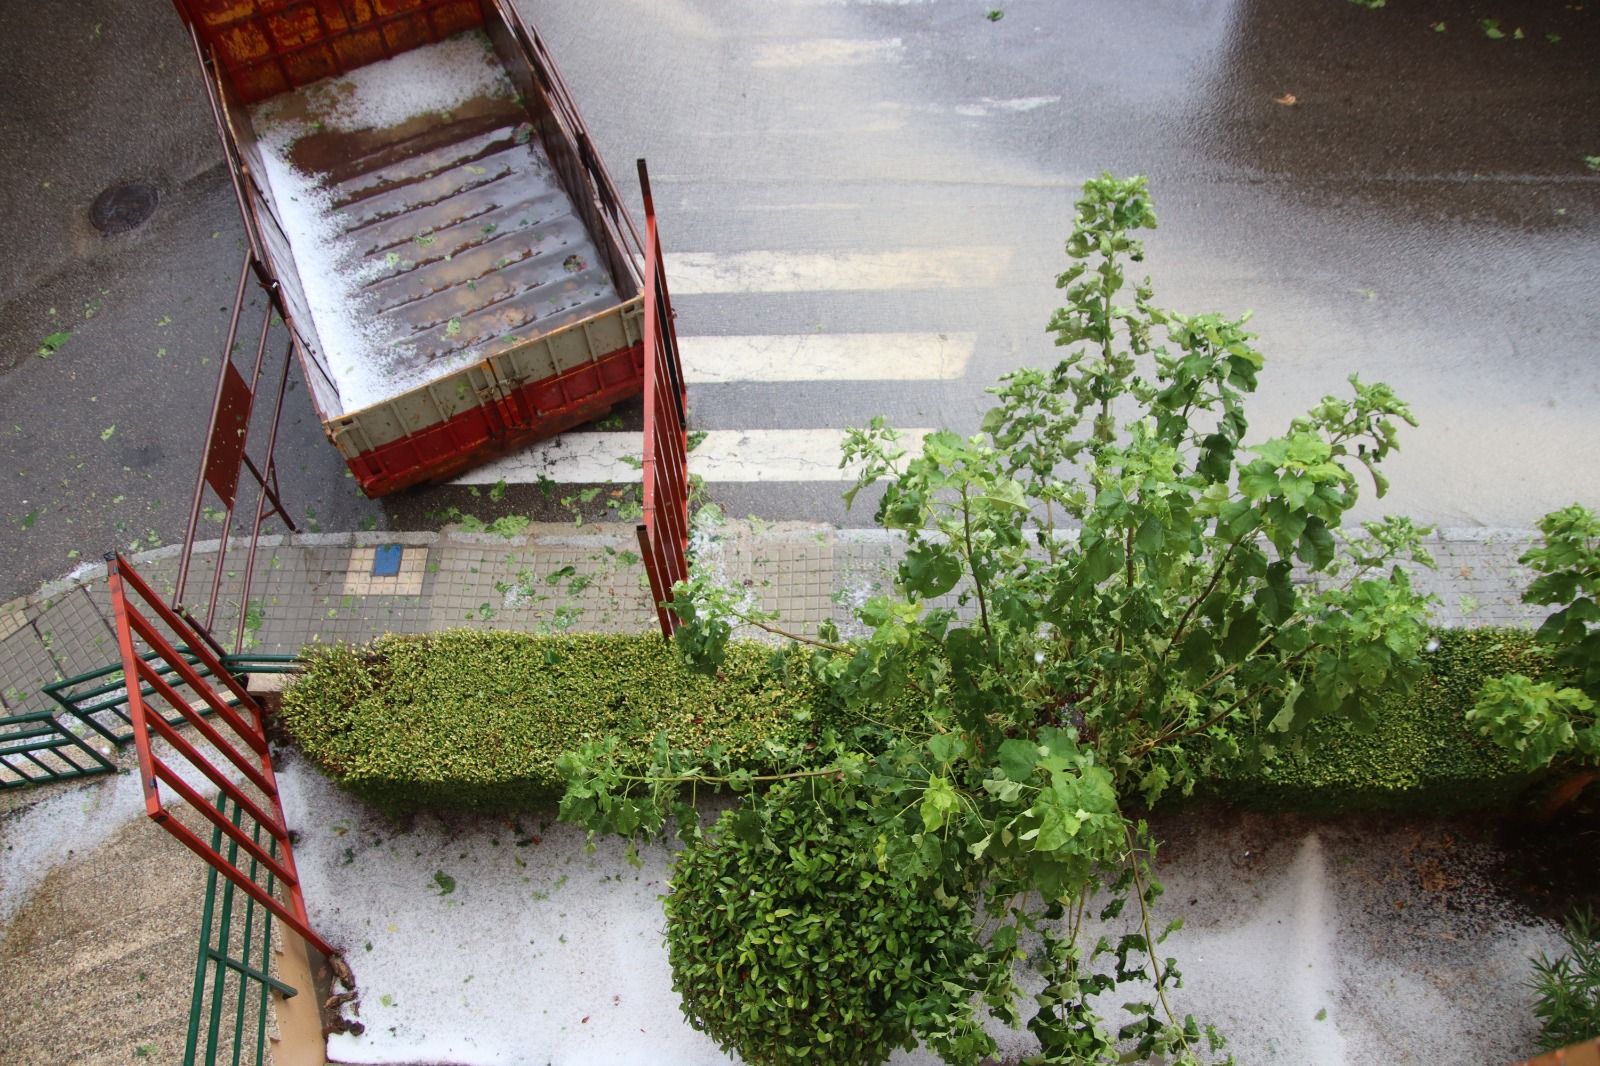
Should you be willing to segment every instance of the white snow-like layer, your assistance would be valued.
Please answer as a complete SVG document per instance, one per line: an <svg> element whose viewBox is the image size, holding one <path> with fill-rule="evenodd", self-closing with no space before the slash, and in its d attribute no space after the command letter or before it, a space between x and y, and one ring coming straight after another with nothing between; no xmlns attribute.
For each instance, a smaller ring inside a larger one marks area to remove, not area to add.
<svg viewBox="0 0 1600 1066"><path fill-rule="evenodd" d="M554 1064L633 1063L697 1066L730 1061L682 1020L660 933L669 851L647 847L640 870L627 866L615 841L586 854L582 832L537 820L421 817L405 828L391 825L299 761L279 771L291 823L302 833L296 853L315 927L347 952L359 986L365 1035L332 1037L329 1057L344 1063ZM1167 888L1155 918L1190 921L1162 946L1184 969L1185 987L1168 992L1175 1010L1218 1024L1239 1062L1353 1065L1378 1062L1509 1061L1532 1040L1533 1021L1521 983L1531 953L1560 949L1550 927L1505 916L1513 908L1484 885L1420 893L1412 875L1389 860L1409 846L1403 832L1343 824L1320 830L1251 822L1244 832L1267 836L1266 847L1239 844L1240 831L1199 817L1183 830L1198 840L1162 859L1159 873ZM1026 1054L1027 1034L995 1031L1005 1057ZM929 1066L937 1060L922 1051L892 1056L895 1066ZM1101 1001L1115 1029L1117 1004L1138 990L1125 988ZM1116 935L1128 927L1126 917L1087 936ZM436 873L453 878L454 890L443 894ZM1398 911L1391 899L1408 892L1412 904ZM1458 911L1470 899L1478 917Z"/></svg>
<svg viewBox="0 0 1600 1066"><path fill-rule="evenodd" d="M520 829L507 820L418 818L410 828L397 828L348 797L299 760L278 771L289 820L301 834L295 852L314 928L344 951L358 983L364 1034L331 1036L328 1056L342 1064L444 1062L466 1066L535 1063L557 1066L645 1063L685 1066L729 1061L710 1040L685 1023L670 984L659 896L665 889L669 851L662 847L643 848L640 869L626 864L620 844L601 840L594 854L585 854L583 832L524 816Z"/></svg>
<svg viewBox="0 0 1600 1066"><path fill-rule="evenodd" d="M144 794L131 749L123 757L131 765L118 773L92 778L74 786L61 786L63 790L0 820L0 926L6 924L51 870L95 849L131 821L145 816ZM185 783L207 798L216 796L216 789L203 774L178 760L165 742L155 741L153 750L171 766ZM239 782L243 776L203 739L186 730L187 738L232 781ZM174 809L184 807L184 801L163 785L160 796ZM110 747L94 736L85 740L99 748Z"/></svg>
<svg viewBox="0 0 1600 1066"><path fill-rule="evenodd" d="M472 348L421 368L402 368L395 340L369 311L362 287L372 267L361 262L350 241L342 237L330 195L289 160L294 142L312 132L315 124L344 131L387 128L431 112L444 112L482 95L511 97L516 91L481 33L471 32L360 68L347 75L318 82L290 96L304 102L304 109L289 107L285 98L274 98L252 108L251 117L260 150L264 183L290 245L324 357L339 389L341 413L349 413L390 398L477 361L481 353Z"/></svg>
<svg viewBox="0 0 1600 1066"><path fill-rule="evenodd" d="M367 313L358 258L340 231L330 198L314 179L295 168L286 156L296 134L287 133L288 127L269 127L270 133L261 139L262 175L290 246L324 359L338 387L341 413L356 411L403 390L392 337L381 327L379 317Z"/></svg>
<svg viewBox="0 0 1600 1066"><path fill-rule="evenodd" d="M485 34L474 30L355 69L346 75L317 82L303 90L312 109L329 127L344 131L387 128L430 111L448 111L481 95L514 95L514 91Z"/></svg>
<svg viewBox="0 0 1600 1066"><path fill-rule="evenodd" d="M144 810L142 790L136 772L103 777L63 791L29 807L0 823L0 922L7 922L51 870L67 861L75 854L90 852Z"/></svg>
<svg viewBox="0 0 1600 1066"><path fill-rule="evenodd" d="M1193 1006L1186 1007L1219 1027L1243 1062L1287 1061L1306 1066L1338 1066L1351 1061L1337 1008L1338 979L1335 943L1340 917L1330 895L1325 857L1319 838L1313 833L1304 838L1292 863L1276 884L1267 886L1259 903L1241 908L1237 921L1219 928L1178 932L1165 943L1163 953L1178 957L1185 979L1184 1004L1199 996L1209 1000L1215 1012L1205 1013Z"/></svg>
<svg viewBox="0 0 1600 1066"><path fill-rule="evenodd" d="M1323 823L1324 829L1299 830L1292 819L1223 819L1184 828L1193 838L1163 856L1157 871L1167 890L1155 909L1159 922L1182 916L1188 923L1162 944L1162 954L1178 959L1185 986L1168 992L1174 1011L1217 1025L1238 1062L1362 1066L1367 1063L1510 1062L1533 1045L1535 1026L1524 983L1531 954L1560 949L1550 925L1525 917L1484 878L1491 857L1464 853L1448 859L1449 887L1426 889L1426 865L1411 861L1419 830L1351 820ZM1447 827L1424 825L1422 831L1449 838Z"/></svg>

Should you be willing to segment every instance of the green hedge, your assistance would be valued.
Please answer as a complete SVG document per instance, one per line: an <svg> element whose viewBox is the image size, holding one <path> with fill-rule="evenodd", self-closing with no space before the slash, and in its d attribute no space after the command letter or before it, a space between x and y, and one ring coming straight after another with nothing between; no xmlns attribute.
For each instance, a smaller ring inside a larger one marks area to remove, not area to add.
<svg viewBox="0 0 1600 1066"><path fill-rule="evenodd" d="M644 747L663 729L673 745L698 750L717 743L757 766L764 743L801 744L836 714L799 669L780 677L765 644L735 644L716 681L687 672L658 636L545 636L460 630L422 636L388 636L362 648L326 647L309 652L308 668L284 696L280 720L303 751L349 789L386 808L508 809L555 799L562 788L553 761L563 752L613 733ZM1232 765L1219 769L1208 791L1231 802L1282 810L1450 810L1506 805L1532 780L1462 721L1484 677L1510 670L1539 673L1531 633L1521 630L1443 630L1416 693L1384 701L1377 730L1363 734L1338 721L1313 726L1301 757L1282 756L1263 766Z"/></svg>
<svg viewBox="0 0 1600 1066"><path fill-rule="evenodd" d="M1539 674L1542 662L1531 631L1519 629L1437 630L1438 648L1425 656L1429 667L1410 696L1387 696L1378 704L1378 727L1364 734L1343 721L1318 722L1309 729L1300 756L1284 755L1261 767L1238 765L1222 769L1211 789L1217 797L1249 806L1316 812L1379 810L1446 812L1508 805L1527 789L1536 776L1520 768L1497 747L1468 727L1463 719L1484 679L1509 671Z"/></svg>
<svg viewBox="0 0 1600 1066"><path fill-rule="evenodd" d="M613 733L645 746L664 729L673 745L698 750L721 743L733 756L754 758L767 741L804 742L828 712L804 676L786 680L773 671L770 646L751 643L733 645L717 680L688 673L659 636L546 636L460 630L421 636L385 636L364 647L331 646L309 650L307 668L284 695L279 719L305 754L355 793L387 809L455 808L508 809L558 798L562 787L553 763L561 753Z"/></svg>

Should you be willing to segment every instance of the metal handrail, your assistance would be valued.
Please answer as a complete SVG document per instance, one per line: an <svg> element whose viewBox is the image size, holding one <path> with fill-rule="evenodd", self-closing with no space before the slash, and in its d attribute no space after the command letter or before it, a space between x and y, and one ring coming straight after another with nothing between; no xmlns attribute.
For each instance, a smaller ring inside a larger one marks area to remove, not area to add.
<svg viewBox="0 0 1600 1066"><path fill-rule="evenodd" d="M686 390L646 164L641 158L638 164L646 221L643 351L645 379L643 453L643 519L636 529L662 634L669 640L680 624L676 615L664 606L677 582L687 579L688 511L687 434Z"/></svg>

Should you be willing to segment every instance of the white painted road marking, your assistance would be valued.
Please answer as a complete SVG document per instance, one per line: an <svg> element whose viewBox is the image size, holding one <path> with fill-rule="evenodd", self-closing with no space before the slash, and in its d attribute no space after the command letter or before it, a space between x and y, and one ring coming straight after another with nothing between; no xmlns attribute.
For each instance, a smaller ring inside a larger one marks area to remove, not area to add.
<svg viewBox="0 0 1600 1066"><path fill-rule="evenodd" d="M953 380L961 377L976 348L975 332L926 333L878 333L718 336L679 337L686 379L691 384L762 382L900 380Z"/></svg>
<svg viewBox="0 0 1600 1066"><path fill-rule="evenodd" d="M845 429L801 429L797 430L712 430L689 455L689 471L709 482L839 482L853 480L856 469L839 467ZM637 464L641 458L642 436L639 432L573 432L462 474L451 483L460 485L529 484L543 480L564 483L634 483L643 479ZM931 429L902 429L902 441L908 452L918 450L920 441Z"/></svg>
<svg viewBox="0 0 1600 1066"><path fill-rule="evenodd" d="M668 253L666 259L669 286L673 295L735 294L882 289L888 290L987 287L998 285L1012 257L1012 249L992 246L950 246L885 252L839 252L835 253L756 251L722 254L698 252Z"/></svg>
<svg viewBox="0 0 1600 1066"><path fill-rule="evenodd" d="M761 45L752 66L759 68L798 68L816 65L850 65L881 61L895 62L901 58L904 48L901 38L892 38L873 40L841 38L822 38Z"/></svg>

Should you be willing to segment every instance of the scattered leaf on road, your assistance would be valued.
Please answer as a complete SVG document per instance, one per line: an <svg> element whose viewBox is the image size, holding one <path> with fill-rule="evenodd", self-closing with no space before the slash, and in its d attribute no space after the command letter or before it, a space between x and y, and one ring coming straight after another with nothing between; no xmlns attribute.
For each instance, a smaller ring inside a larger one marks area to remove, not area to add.
<svg viewBox="0 0 1600 1066"><path fill-rule="evenodd" d="M116 430L115 424L114 424L101 431L100 438L103 441L108 441L114 434Z"/></svg>
<svg viewBox="0 0 1600 1066"><path fill-rule="evenodd" d="M40 358L48 358L61 348L70 338L71 333L68 329L53 333L45 337L38 348L37 353Z"/></svg>
<svg viewBox="0 0 1600 1066"><path fill-rule="evenodd" d="M1292 106L1297 104L1297 97L1291 93L1286 93L1273 99L1275 103L1285 106Z"/></svg>

